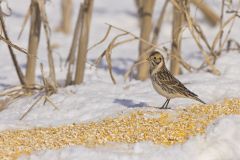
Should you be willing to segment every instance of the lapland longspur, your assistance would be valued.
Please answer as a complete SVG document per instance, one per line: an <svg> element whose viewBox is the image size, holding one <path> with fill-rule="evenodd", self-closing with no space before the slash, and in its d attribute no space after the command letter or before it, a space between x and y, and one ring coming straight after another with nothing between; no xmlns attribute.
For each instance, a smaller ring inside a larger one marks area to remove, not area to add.
<svg viewBox="0 0 240 160"><path fill-rule="evenodd" d="M168 70L165 65L164 57L162 56L160 52L156 51L153 51L147 59L150 65L150 76L154 89L161 95L167 98L161 109L167 109L169 102L172 98L190 98L198 101L204 104L206 103L197 97L199 96L189 90L177 79L171 74Z"/></svg>

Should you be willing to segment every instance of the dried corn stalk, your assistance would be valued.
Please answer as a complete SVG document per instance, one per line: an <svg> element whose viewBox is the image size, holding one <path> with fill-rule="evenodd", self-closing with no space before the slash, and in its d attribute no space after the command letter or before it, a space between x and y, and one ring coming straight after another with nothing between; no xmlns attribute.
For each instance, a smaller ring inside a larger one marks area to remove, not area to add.
<svg viewBox="0 0 240 160"><path fill-rule="evenodd" d="M182 15L180 10L179 10L175 7L173 7L173 13L172 30L172 47L171 56L170 67L170 71L173 75L177 75L180 74L180 67L179 63L175 57L180 57L181 47L181 33L182 29L183 15ZM181 8L182 6L183 1L179 0L178 0L178 4L179 4Z"/></svg>
<svg viewBox="0 0 240 160"><path fill-rule="evenodd" d="M34 85L35 83L35 74L36 66L37 52L39 44L40 39L41 23L41 18L39 5L37 0L32 0L31 3L30 9L31 15L31 24L29 38L28 49L28 53L26 73L26 87L28 88Z"/></svg>
<svg viewBox="0 0 240 160"><path fill-rule="evenodd" d="M153 34L152 42L153 44L157 44L158 39L161 29L161 28L165 14L167 6L169 2L169 0L165 0L164 4L161 10L159 18L158 18L156 26L154 27Z"/></svg>
<svg viewBox="0 0 240 160"><path fill-rule="evenodd" d="M72 0L62 0L61 4L62 10L62 17L61 17L62 19L60 25L57 29L57 31L60 31L66 34L70 33L71 29L71 25L72 13L73 5Z"/></svg>
<svg viewBox="0 0 240 160"><path fill-rule="evenodd" d="M67 85L65 86L69 85L73 83L73 72L75 60L75 54L77 47L79 36L80 36L81 24L83 17L83 7L82 9L80 5L80 7L78 17L75 28L73 37L71 46L68 57L66 63L68 63L68 67L66 79L65 85Z"/></svg>
<svg viewBox="0 0 240 160"><path fill-rule="evenodd" d="M51 81L53 86L54 86L56 92L57 88L56 76L54 62L52 52L51 42L50 35L50 28L47 16L45 9L45 0L38 0L38 4L40 9L41 19L42 23L43 21L43 25L45 33L47 43L48 57L49 73L49 78Z"/></svg>
<svg viewBox="0 0 240 160"><path fill-rule="evenodd" d="M29 53L27 62L26 79L26 87L29 88L35 84L35 73L36 67L37 51L40 39L41 24L43 23L44 30L46 38L47 43L48 57L49 68L50 72L49 73L49 77L54 85L57 90L57 87L55 71L54 62L52 52L50 37L50 29L47 16L45 9L45 1L43 0L32 0L31 3L30 9L31 17L31 25L29 39L29 44L28 49ZM28 18L28 14L27 14L24 21L23 26L24 27L25 24ZM20 33L22 32L23 28L22 28L21 32Z"/></svg>
<svg viewBox="0 0 240 160"><path fill-rule="evenodd" d="M218 15L214 12L213 11L203 0L191 0L191 2L199 8L204 14L206 18L211 25L217 25L220 19Z"/></svg>
<svg viewBox="0 0 240 160"><path fill-rule="evenodd" d="M141 30L140 37L145 40L148 41L150 40L150 36L152 29L152 15L155 2L155 0L150 0L146 1L143 1L143 8L141 24ZM149 67L147 63L146 63L138 66L138 73L137 78L141 80L146 80L148 77L148 69ZM143 55L150 46L145 43L144 44L141 40L139 43L139 56Z"/></svg>
<svg viewBox="0 0 240 160"><path fill-rule="evenodd" d="M83 6L84 11L83 12L83 17L81 25L81 30L80 35L78 53L76 69L75 78L74 84L80 84L83 82L84 76L85 65L87 52L89 36L90 26L91 19L93 7L94 0L85 0Z"/></svg>

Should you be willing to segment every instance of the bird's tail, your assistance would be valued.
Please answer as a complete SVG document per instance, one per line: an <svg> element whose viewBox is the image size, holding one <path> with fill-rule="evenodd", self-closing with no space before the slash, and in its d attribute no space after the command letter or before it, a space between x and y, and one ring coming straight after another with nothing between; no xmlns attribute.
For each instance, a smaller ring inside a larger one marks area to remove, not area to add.
<svg viewBox="0 0 240 160"><path fill-rule="evenodd" d="M206 104L206 103L197 97L193 97L193 99L198 101L204 104Z"/></svg>

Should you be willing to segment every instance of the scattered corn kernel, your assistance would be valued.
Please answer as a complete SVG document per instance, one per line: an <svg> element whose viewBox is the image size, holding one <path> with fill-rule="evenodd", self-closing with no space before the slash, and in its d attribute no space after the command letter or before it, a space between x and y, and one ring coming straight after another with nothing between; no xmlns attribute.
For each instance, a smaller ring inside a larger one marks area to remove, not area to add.
<svg viewBox="0 0 240 160"><path fill-rule="evenodd" d="M142 141L152 141L153 143L165 145L172 145L178 143L183 143L187 141L189 137L205 133L206 127L214 121L215 119L225 115L233 114L238 115L240 114L240 99L233 99L229 100L225 100L223 104L216 104L196 105L183 109L179 109L170 112L161 110L152 111L136 110L132 112L114 117L108 117L98 122L94 122L66 125L56 127L42 128L38 128L26 130L12 130L0 132L0 159L15 159L24 154L30 154L31 152L46 149L56 149L72 145L83 145L87 147L93 147L99 145L103 145L109 142L136 143Z"/></svg>

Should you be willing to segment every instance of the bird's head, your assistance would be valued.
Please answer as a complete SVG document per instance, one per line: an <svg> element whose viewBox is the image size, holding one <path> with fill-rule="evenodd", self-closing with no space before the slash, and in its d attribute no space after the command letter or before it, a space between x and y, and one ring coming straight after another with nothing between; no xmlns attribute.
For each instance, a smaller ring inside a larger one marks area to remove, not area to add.
<svg viewBox="0 0 240 160"><path fill-rule="evenodd" d="M151 53L147 59L149 61L150 67L156 68L154 67L158 66L160 67L160 68L165 65L164 58L161 53L157 51L155 51L151 52Z"/></svg>

